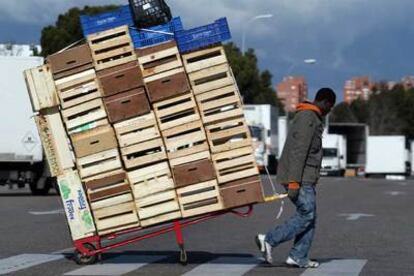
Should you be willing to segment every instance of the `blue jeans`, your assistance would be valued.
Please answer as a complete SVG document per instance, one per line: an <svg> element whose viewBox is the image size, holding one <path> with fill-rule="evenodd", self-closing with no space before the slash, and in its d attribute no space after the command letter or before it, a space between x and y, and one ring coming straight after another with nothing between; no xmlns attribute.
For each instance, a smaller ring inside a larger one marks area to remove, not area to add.
<svg viewBox="0 0 414 276"><path fill-rule="evenodd" d="M298 198L293 202L296 207L296 213L283 224L268 232L266 236L266 240L273 248L284 242L294 239L294 245L289 255L293 259L301 266L305 265L309 261L308 254L310 250L315 232L316 218L316 196L315 185L310 183L303 183L300 189Z"/></svg>

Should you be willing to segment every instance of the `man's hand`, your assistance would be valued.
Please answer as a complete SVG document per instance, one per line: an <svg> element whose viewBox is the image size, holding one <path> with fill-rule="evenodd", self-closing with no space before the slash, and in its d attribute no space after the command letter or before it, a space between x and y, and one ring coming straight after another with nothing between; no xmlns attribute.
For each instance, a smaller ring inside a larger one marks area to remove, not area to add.
<svg viewBox="0 0 414 276"><path fill-rule="evenodd" d="M296 201L299 195L300 185L299 183L295 182L290 182L288 186L288 196L292 201Z"/></svg>

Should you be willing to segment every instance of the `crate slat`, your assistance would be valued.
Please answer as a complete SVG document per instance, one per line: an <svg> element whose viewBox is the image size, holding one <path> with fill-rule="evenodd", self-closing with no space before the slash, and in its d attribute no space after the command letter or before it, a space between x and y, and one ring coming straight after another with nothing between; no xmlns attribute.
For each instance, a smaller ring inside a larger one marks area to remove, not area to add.
<svg viewBox="0 0 414 276"><path fill-rule="evenodd" d="M99 85L94 68L86 71L60 79L55 82L56 84L58 94L60 99L61 107L65 109L87 102L102 97L102 92Z"/></svg>
<svg viewBox="0 0 414 276"><path fill-rule="evenodd" d="M241 179L252 176L259 175L254 153L252 147L245 147L226 152L215 154L212 155L213 162L216 172L217 177L220 184Z"/></svg>
<svg viewBox="0 0 414 276"><path fill-rule="evenodd" d="M223 46L220 46L201 50L182 55L184 65L187 73L192 73L204 69L218 65L228 63L224 48Z"/></svg>
<svg viewBox="0 0 414 276"><path fill-rule="evenodd" d="M200 116L198 110L197 105L194 98L191 94L188 94L153 104L155 114L161 131L195 121L200 120Z"/></svg>
<svg viewBox="0 0 414 276"><path fill-rule="evenodd" d="M177 192L181 210L184 218L186 218L211 212L222 210L223 208L222 200L219 191L218 185L216 180L211 180L213 181L209 181L193 185L177 189Z"/></svg>
<svg viewBox="0 0 414 276"><path fill-rule="evenodd" d="M51 176L58 176L63 174L65 170L74 168L75 166L74 155L71 149L70 142L65 130L60 114L57 108L53 109L50 109L35 117L35 121L38 129L39 134L49 167Z"/></svg>
<svg viewBox="0 0 414 276"><path fill-rule="evenodd" d="M89 156L77 159L78 168L82 179L86 179L90 180L94 177L99 177L99 175L113 171L116 171L122 168L122 164L121 161L120 156L117 149L107 151L103 152Z"/></svg>
<svg viewBox="0 0 414 276"><path fill-rule="evenodd" d="M144 50L138 50L138 61L140 65L144 78L154 75L183 66L180 54L176 45L174 42L169 42L167 43L149 47Z"/></svg>
<svg viewBox="0 0 414 276"><path fill-rule="evenodd" d="M31 69L25 70L24 74L30 98L32 104L32 108L34 112L40 111L42 109L55 107L59 105L59 100L54 82L52 76L51 70L48 65L44 65Z"/></svg>
<svg viewBox="0 0 414 276"><path fill-rule="evenodd" d="M154 114L152 112L146 115L134 118L114 125L118 141L121 147L126 147L135 144L161 137L160 134Z"/></svg>
<svg viewBox="0 0 414 276"><path fill-rule="evenodd" d="M241 100L238 89L235 85L225 87L204 93L196 96L196 98L202 119L204 124L209 124L231 118L244 116L243 108Z"/></svg>
<svg viewBox="0 0 414 276"><path fill-rule="evenodd" d="M245 120L244 117L240 117L234 119L223 121L206 126L206 130L207 136L210 146L210 148L213 153L217 153L231 150L248 146L252 147L252 142L249 129Z"/></svg>
<svg viewBox="0 0 414 276"><path fill-rule="evenodd" d="M221 64L198 71L189 74L190 83L194 92L196 95L231 85L236 85L230 68L228 64Z"/></svg>
<svg viewBox="0 0 414 276"><path fill-rule="evenodd" d="M161 138L157 138L152 140L132 145L127 147L121 148L122 158L127 169L131 169L137 167L143 166L154 163L162 161L167 159L167 156L164 144Z"/></svg>
<svg viewBox="0 0 414 276"><path fill-rule="evenodd" d="M87 39L92 52L92 56L94 61L94 65L97 70L104 70L104 69L116 66L133 61L137 59L131 38L130 38L128 26L121 26L113 29L89 35Z"/></svg>

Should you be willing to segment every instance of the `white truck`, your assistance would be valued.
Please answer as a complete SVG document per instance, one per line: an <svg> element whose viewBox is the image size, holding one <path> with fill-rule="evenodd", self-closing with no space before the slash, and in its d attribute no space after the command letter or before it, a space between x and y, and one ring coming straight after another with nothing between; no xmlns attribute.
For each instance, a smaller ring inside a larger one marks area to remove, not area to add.
<svg viewBox="0 0 414 276"><path fill-rule="evenodd" d="M0 129L1 136L0 145L0 185L8 185L11 189L15 183L21 189L28 183L33 194L40 195L47 194L54 183L54 179L49 177L48 167L43 156L43 150L34 119L32 118L33 113L23 74L24 70L38 66L43 64L43 58L39 57L0 56L0 118L1 116Z"/></svg>
<svg viewBox="0 0 414 276"><path fill-rule="evenodd" d="M342 135L330 134L326 133L323 137L322 143L323 151L323 157L321 169L321 175L328 176L344 176L347 165L347 144L346 137Z"/></svg>
<svg viewBox="0 0 414 276"><path fill-rule="evenodd" d="M255 149L256 160L260 170L264 172L266 166L270 173L276 173L276 169L277 165L276 160L278 152L278 110L274 106L268 105L244 105L244 113L251 132L253 142Z"/></svg>
<svg viewBox="0 0 414 276"><path fill-rule="evenodd" d="M403 175L407 176L411 174L411 165L409 144L405 136L368 136L368 144L366 174L367 177L372 176Z"/></svg>

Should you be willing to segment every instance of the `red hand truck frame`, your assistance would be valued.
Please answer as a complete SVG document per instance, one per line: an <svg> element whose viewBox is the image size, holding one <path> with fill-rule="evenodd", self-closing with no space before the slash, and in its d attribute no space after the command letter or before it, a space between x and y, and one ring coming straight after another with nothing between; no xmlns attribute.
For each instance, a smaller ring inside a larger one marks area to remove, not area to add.
<svg viewBox="0 0 414 276"><path fill-rule="evenodd" d="M138 235L142 231L148 231L152 228L160 228L156 226L147 228L138 227L116 232L111 234L101 236L97 235L74 241L75 250L74 257L77 264L84 265L88 265L96 263L100 255L105 252L110 250L155 237L174 231L175 232L176 240L180 250L180 263L186 265L188 261L186 251L184 245L184 240L182 232L182 228L224 215L230 213L243 218L251 216L253 209L253 204L243 207L248 209L244 212L233 210L227 210L215 212L192 218L184 220L179 220L167 224L169 225L146 234ZM102 242L106 240L109 241L114 240L118 238L133 233L137 233L137 236L118 242L106 246L102 246ZM238 207L237 209L244 208L242 207Z"/></svg>

